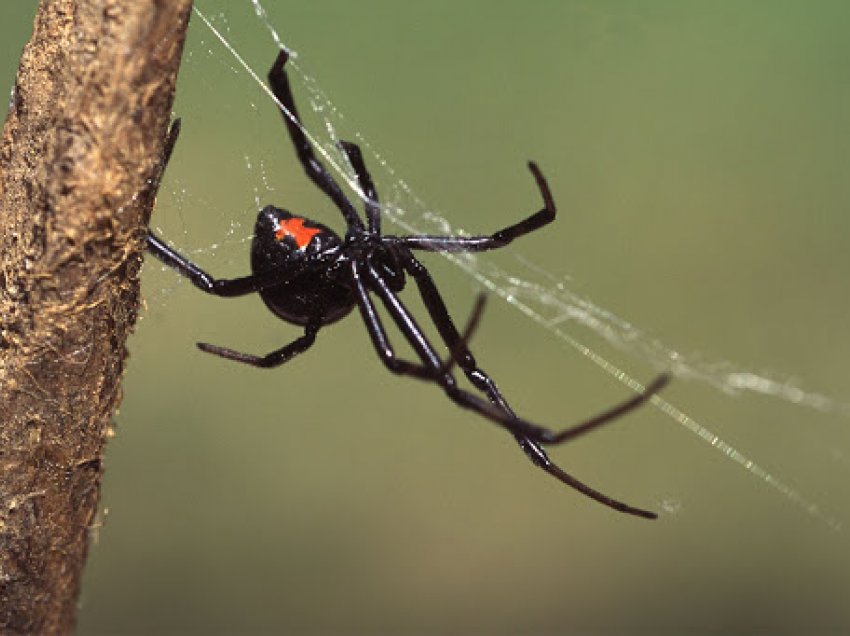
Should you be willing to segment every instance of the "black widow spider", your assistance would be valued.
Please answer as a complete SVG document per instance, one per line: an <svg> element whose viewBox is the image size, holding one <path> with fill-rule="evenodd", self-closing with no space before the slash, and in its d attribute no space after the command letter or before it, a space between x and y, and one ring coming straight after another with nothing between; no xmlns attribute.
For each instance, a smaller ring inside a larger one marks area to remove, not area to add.
<svg viewBox="0 0 850 636"><path fill-rule="evenodd" d="M546 181L535 163L528 164L543 199L544 208L525 219L488 236L393 236L381 234L381 212L375 188L357 145L343 141L339 144L355 173L365 201L366 225L332 176L317 159L302 128L285 70L288 53L282 49L267 76L272 92L288 113L281 109L290 139L308 177L340 210L348 227L343 238L325 225L268 204L258 214L251 251L251 275L233 279L215 279L149 231L147 238L148 249L153 255L207 293L228 298L257 292L270 310L282 320L304 327L304 335L262 357L204 343L196 345L203 351L262 368L277 367L310 348L320 328L344 317L357 306L379 357L391 372L437 383L455 404L473 411L509 430L532 462L563 483L615 510L651 519L657 515L610 498L570 476L549 459L542 445L564 443L611 421L645 403L669 381L663 374L646 387L645 391L577 425L555 432L517 416L490 378L477 364L467 345L468 333L460 335L428 270L413 256L413 250L436 252L476 252L504 247L515 239L540 228L554 220L557 211ZM405 287L406 275L413 277L429 315L449 351L450 359L444 363L415 320L396 294ZM371 296L376 295L419 357L419 363L397 358ZM474 387L483 393L487 400L459 387L451 369L457 363ZM162 168L167 164L179 133L180 121L175 119L166 139Z"/></svg>

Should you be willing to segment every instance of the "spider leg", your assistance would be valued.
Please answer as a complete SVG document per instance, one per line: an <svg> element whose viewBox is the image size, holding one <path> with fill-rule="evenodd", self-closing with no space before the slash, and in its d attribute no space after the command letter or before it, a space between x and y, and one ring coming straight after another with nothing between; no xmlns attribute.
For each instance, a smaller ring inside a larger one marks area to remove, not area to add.
<svg viewBox="0 0 850 636"><path fill-rule="evenodd" d="M363 224L352 205L331 175L315 156L312 147L301 126L301 119L294 101L285 67L290 55L282 48L269 72L268 79L273 94L288 113L281 109L281 113L297 155L307 175L319 189L329 197L340 210L349 227L363 228Z"/></svg>
<svg viewBox="0 0 850 636"><path fill-rule="evenodd" d="M449 354L440 371L442 373L451 373L459 355L463 348L468 348L468 344L480 321L486 303L487 297L484 292L480 292L476 298L475 304L462 333L459 339L451 349L450 347Z"/></svg>
<svg viewBox="0 0 850 636"><path fill-rule="evenodd" d="M340 141L339 146L344 151L356 174L360 188L365 196L364 201L368 225L368 229L370 233L380 234L380 225L381 219L378 195L371 177L365 165L359 146L351 142Z"/></svg>
<svg viewBox="0 0 850 636"><path fill-rule="evenodd" d="M193 284L204 292L219 296L228 297L240 296L256 292L266 287L285 282L289 276L298 275L314 264L305 260L304 268L284 277L277 270L259 275L253 275L232 279L215 279L191 261L168 246L164 241L149 230L146 238L148 251L159 260L190 280ZM181 120L177 117L172 123L167 133L162 154L158 180L162 177L171 157L181 129Z"/></svg>
<svg viewBox="0 0 850 636"><path fill-rule="evenodd" d="M495 384L476 364L464 340L456 330L429 275L433 293L423 294L423 298L438 328L452 351L452 355L476 387L486 394L491 404L458 387L452 375L446 371L446 366L437 366L439 359L413 318L395 295L376 274L372 272L371 282L397 324L424 362L436 371L428 378L439 384L454 402L500 424L512 432L525 453L533 463L566 485L603 504L619 511L647 518L656 518L655 513L634 507L609 497L573 477L551 461L543 449L540 443L560 443L590 431L640 404L662 387L668 378L663 376L647 388L646 392L588 421L560 432L554 432L538 426L518 417L498 390Z"/></svg>
<svg viewBox="0 0 850 636"><path fill-rule="evenodd" d="M513 416L515 414L499 392L494 382L479 368L472 354L461 337L433 280L426 268L407 250L401 250L401 261L405 269L415 281L424 304L439 333L451 352L451 357L464 372L475 387L487 395L491 402Z"/></svg>
<svg viewBox="0 0 850 636"><path fill-rule="evenodd" d="M642 402L647 400L652 394L660 389L667 380L666 375L648 387L645 392L610 410L585 422L557 431L535 424L458 387L451 373L440 373L445 366L413 317L370 262L367 269L368 285L377 294L397 325L414 349L428 371L424 377L440 384L452 400L465 408L473 409L483 416L517 434L543 444L559 444L584 434L621 414L624 408L635 408L631 403L635 401Z"/></svg>
<svg viewBox="0 0 850 636"><path fill-rule="evenodd" d="M306 326L304 335L290 343L264 356L257 356L240 352L234 350L205 343L197 343L198 348L203 351L231 360L262 368L271 368L279 366L287 362L297 355L303 353L312 346L315 341L316 335L320 328L320 323L317 321Z"/></svg>
<svg viewBox="0 0 850 636"><path fill-rule="evenodd" d="M479 252L504 247L517 238L540 228L553 221L556 215L556 207L547 183L537 164L529 161L528 166L535 179L544 201L544 208L523 220L487 236L459 237L448 236L416 235L398 237L396 241L409 248L430 251L457 252Z"/></svg>
<svg viewBox="0 0 850 636"><path fill-rule="evenodd" d="M357 304L366 327L375 348L382 361L391 372L400 375L407 375L426 380L433 381L435 374L434 369L398 358L394 351L375 307L372 301L362 278L361 267L357 261L352 261L352 276Z"/></svg>
<svg viewBox="0 0 850 636"><path fill-rule="evenodd" d="M395 374L412 376L423 380L435 382L441 386L450 398L462 407L474 410L509 428L512 419L484 400L457 387L456 380L450 372L444 371L450 364L442 362L413 318L403 307L392 291L385 287L379 276L370 272L369 283L377 283L377 292L402 332L426 364L416 364L396 357L380 318L370 297L362 276L360 263L352 261L352 279L354 283L356 300L365 324L379 356L389 370ZM384 294L385 290L393 300L388 301Z"/></svg>
<svg viewBox="0 0 850 636"><path fill-rule="evenodd" d="M180 117L173 119L166 136L161 161L161 170L163 173L169 162L181 130L182 122Z"/></svg>
<svg viewBox="0 0 850 636"><path fill-rule="evenodd" d="M431 318L452 354L452 358L463 370L473 385L487 395L491 402L519 420L496 386L495 382L478 366L464 339L460 335L455 326L439 291L427 270L408 250L402 250L401 260L406 270L414 279ZM669 375L661 374L650 383L642 394L633 396L613 407L583 422L558 432L549 432L536 441L552 444L565 442L617 418L642 405L653 395L661 390L669 381Z"/></svg>
<svg viewBox="0 0 850 636"><path fill-rule="evenodd" d="M147 248L150 253L166 265L170 267L189 280L198 288L207 293L224 297L232 297L246 295L284 282L299 275L313 267L319 267L318 263L305 260L302 266L291 271L287 271L285 275L276 270L232 279L216 279L207 273L191 261L171 248L161 239L149 230L147 237Z"/></svg>
<svg viewBox="0 0 850 636"><path fill-rule="evenodd" d="M635 507L608 496L580 481L565 471L556 464L550 460L540 444L526 437L515 435L515 438L532 463L566 485L571 487L586 496L602 504L620 512L648 519L655 519L659 516L654 512Z"/></svg>

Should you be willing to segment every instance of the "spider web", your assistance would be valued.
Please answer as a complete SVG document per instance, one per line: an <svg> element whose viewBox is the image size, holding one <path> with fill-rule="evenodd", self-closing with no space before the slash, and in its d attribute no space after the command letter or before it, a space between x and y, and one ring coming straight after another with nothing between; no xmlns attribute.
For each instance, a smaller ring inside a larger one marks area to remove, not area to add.
<svg viewBox="0 0 850 636"><path fill-rule="evenodd" d="M576 352L635 393L644 389L642 383L595 348L585 344L577 332L602 340L659 371L669 369L679 381L691 381L733 396L751 393L800 407L845 418L850 416L850 404L821 392L809 390L790 377L750 369L732 362L683 352L573 290L570 279L524 256L520 247L507 255L448 254L443 256L492 295L503 300L570 350ZM469 234L451 222L452 215L442 213L420 197L364 134L354 129L308 69L309 57L294 51L288 69L291 79L301 84L295 87L304 120L319 121L319 126L306 125L305 132L328 169L356 195L363 198L351 168L336 147L340 137L359 143L382 196L381 207L385 219L406 233ZM246 23L255 39L257 23L267 33L266 40L279 47L287 45L260 0L244 0L222 12L215 12L200 2L196 3L193 27L201 45L187 49L187 64L190 68L196 55L215 58L235 81L254 85L255 90L248 99L251 111L267 110L274 98L264 83L264 66L259 72L243 52L249 47L239 31ZM171 185L171 202L178 211L176 228L161 230L168 237L182 236L190 246L197 232L181 223L179 211L189 203L227 212L228 231L185 251L192 256L214 253L218 259L224 246L238 246L234 253L245 250L251 239L251 227L239 219L253 220L256 211L276 189L267 175L274 172L263 149L253 149L238 158L241 169L255 178L252 200L240 199L237 204L208 200L195 189ZM841 529L842 520L821 508L815 501L759 462L755 452L744 452L711 431L717 426L660 395L652 397L653 406L739 467L833 529ZM167 294L181 279L169 276L163 288ZM667 513L675 513L679 503L670 499L663 504ZM834 451L837 459L844 456L839 449Z"/></svg>

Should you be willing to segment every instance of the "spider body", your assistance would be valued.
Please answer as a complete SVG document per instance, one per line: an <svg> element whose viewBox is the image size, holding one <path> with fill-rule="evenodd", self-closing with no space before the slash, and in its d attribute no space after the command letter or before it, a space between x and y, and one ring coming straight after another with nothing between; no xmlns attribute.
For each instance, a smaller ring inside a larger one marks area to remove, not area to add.
<svg viewBox="0 0 850 636"><path fill-rule="evenodd" d="M258 213L251 250L251 269L255 276L270 270L281 272L284 282L260 289L258 293L268 308L280 318L292 324L303 326L315 321L322 326L331 324L346 316L354 308L356 301L339 267L339 261L343 256L343 240L329 227L269 204ZM310 261L324 263L324 268L306 271L299 276L287 277L287 273L300 268Z"/></svg>
<svg viewBox="0 0 850 636"><path fill-rule="evenodd" d="M338 144L355 175L365 205L365 224L330 173L317 159L301 125L285 70L288 52L281 50L269 73L269 84L278 102L291 141L308 178L336 205L347 225L343 238L325 225L268 204L258 215L251 250L251 274L240 278L218 280L169 246L151 231L147 236L148 251L209 295L231 297L257 293L276 317L304 328L303 335L263 357L205 343L197 343L200 350L261 368L277 367L310 348L321 328L337 321L357 308L378 356L390 372L434 383L459 407L474 412L511 433L532 463L563 483L613 509L646 518L654 518L656 514L612 499L573 477L549 459L543 446L563 443L595 429L640 406L669 381L666 375L659 376L641 393L578 424L557 431L536 424L516 415L494 382L478 364L467 346L469 331L463 335L457 330L439 291L426 267L414 256L414 252L475 252L501 248L518 238L551 223L557 214L554 201L543 174L532 161L528 165L544 202L541 210L492 234L476 236L384 235L381 230L381 211L377 193L357 145L343 141ZM449 361L444 361L397 294L403 290L408 276L412 279L430 317L448 351ZM395 352L375 302L376 297L419 360L403 360ZM167 136L162 165L164 171L178 137L181 121L175 120ZM456 365L480 394L461 388L452 371ZM477 321L480 305L469 328Z"/></svg>

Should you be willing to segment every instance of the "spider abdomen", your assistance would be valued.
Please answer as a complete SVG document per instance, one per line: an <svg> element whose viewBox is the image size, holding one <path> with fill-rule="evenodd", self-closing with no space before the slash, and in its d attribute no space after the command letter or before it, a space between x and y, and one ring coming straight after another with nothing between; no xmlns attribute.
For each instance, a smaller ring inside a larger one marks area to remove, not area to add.
<svg viewBox="0 0 850 636"><path fill-rule="evenodd" d="M261 291L260 295L265 304L275 315L292 324L304 326L314 320L323 326L335 322L347 315L354 307L355 301L350 289L331 279L325 278L323 273L310 273L278 286L267 288Z"/></svg>
<svg viewBox="0 0 850 636"><path fill-rule="evenodd" d="M301 267L305 259L328 259L329 267L318 270L312 269L281 284L262 289L259 293L265 304L275 315L288 322L302 326L314 321L324 325L337 321L349 313L356 304L351 289L336 277L330 262L336 259L342 245L342 240L334 231L322 224L270 205L260 211L257 218L251 253L251 265L254 275L269 271L280 271L283 276L294 268Z"/></svg>

